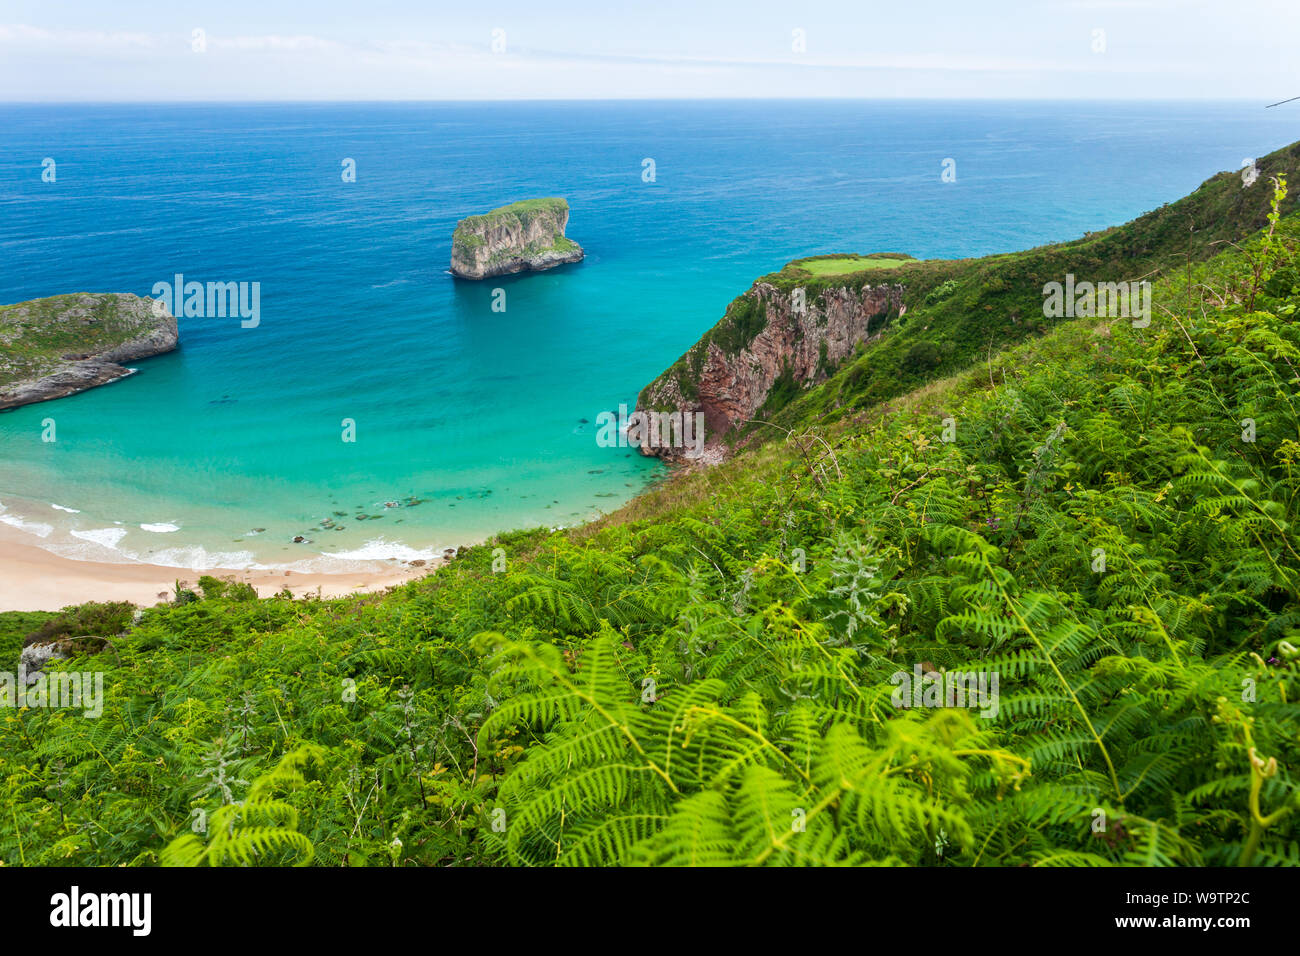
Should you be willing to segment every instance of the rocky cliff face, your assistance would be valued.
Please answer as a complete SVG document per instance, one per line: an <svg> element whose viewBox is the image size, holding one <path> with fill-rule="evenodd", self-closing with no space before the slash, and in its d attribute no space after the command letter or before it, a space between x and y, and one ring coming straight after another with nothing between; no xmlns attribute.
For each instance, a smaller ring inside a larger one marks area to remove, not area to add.
<svg viewBox="0 0 1300 956"><path fill-rule="evenodd" d="M568 202L558 197L523 201L499 208L487 214L468 217L458 223L453 238L451 264L451 272L460 278L481 279L529 270L543 270L584 258L582 247L565 236L569 214Z"/></svg>
<svg viewBox="0 0 1300 956"><path fill-rule="evenodd" d="M79 293L52 297L0 307L0 410L62 397L130 375L125 363L172 351L178 344L177 323L171 314L155 315L152 299L126 294Z"/></svg>
<svg viewBox="0 0 1300 956"><path fill-rule="evenodd" d="M903 287L898 284L825 289L814 297L812 293L786 292L760 281L729 307L726 317L670 369L644 389L638 399L638 411L703 413L705 426L705 461L718 461L725 455L724 437L741 423L754 419L779 381L803 387L823 380L859 343L881 334L890 318L904 314ZM682 447L653 447L643 444L640 453L674 462L685 459Z"/></svg>

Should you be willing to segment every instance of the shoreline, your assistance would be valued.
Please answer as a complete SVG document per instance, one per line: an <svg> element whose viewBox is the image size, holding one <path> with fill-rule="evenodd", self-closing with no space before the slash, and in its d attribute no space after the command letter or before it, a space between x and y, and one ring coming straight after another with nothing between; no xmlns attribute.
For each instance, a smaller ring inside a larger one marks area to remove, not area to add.
<svg viewBox="0 0 1300 956"><path fill-rule="evenodd" d="M260 597L269 597L287 587L295 598L318 591L327 598L374 592L423 577L447 562L437 558L418 568L405 565L351 572L298 572L282 569L225 569L192 570L138 562L112 562L77 559L61 556L32 543L32 535L0 523L0 611L53 611L90 601L128 601L145 608L171 598L177 579L194 587L199 576L206 575L252 584Z"/></svg>

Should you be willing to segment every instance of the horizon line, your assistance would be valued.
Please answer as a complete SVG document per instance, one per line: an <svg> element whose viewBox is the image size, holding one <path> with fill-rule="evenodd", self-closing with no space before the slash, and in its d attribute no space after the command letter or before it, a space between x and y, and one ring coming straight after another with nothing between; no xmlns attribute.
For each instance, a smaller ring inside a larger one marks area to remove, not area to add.
<svg viewBox="0 0 1300 956"><path fill-rule="evenodd" d="M1221 103L1230 104L1260 102L1262 108L1270 108L1300 99L1296 97L1272 103L1265 103L1266 97L1199 97L1195 96L1129 97L1046 96L1036 97L958 96L947 97L927 96L743 96L739 97L693 96L530 97L510 98L489 97L475 98L367 98L345 99L323 98L155 99L134 98L106 99L55 98L47 99L0 99L0 106L27 105L203 105L281 104L286 105L321 104L452 104L579 103L660 102L665 103L716 102L738 103L755 102L909 102L1102 103Z"/></svg>

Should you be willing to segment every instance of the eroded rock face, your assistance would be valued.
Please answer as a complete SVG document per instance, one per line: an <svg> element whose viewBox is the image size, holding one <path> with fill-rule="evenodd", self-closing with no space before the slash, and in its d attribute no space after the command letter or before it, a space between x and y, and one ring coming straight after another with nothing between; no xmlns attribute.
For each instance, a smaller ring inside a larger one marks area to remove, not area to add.
<svg viewBox="0 0 1300 956"><path fill-rule="evenodd" d="M724 456L723 438L734 428L755 418L778 380L786 375L801 387L821 381L860 343L881 334L889 320L904 313L903 285L864 285L860 291L847 288L827 289L801 306L796 293L783 292L769 283L758 282L743 297L752 301L741 304L745 320L763 326L743 345L727 350L723 345L736 338L733 307L720 324L673 367L641 391L636 408L640 411L703 413L705 425L705 462L716 462ZM685 460L684 448L652 447L642 444L640 453L674 462Z"/></svg>
<svg viewBox="0 0 1300 956"><path fill-rule="evenodd" d="M153 300L128 294L98 293L74 293L0 307L0 410L58 398L117 380L132 373L123 364L171 351L178 346L178 332L175 318L168 313L155 314Z"/></svg>
<svg viewBox="0 0 1300 956"><path fill-rule="evenodd" d="M582 260L585 254L580 245L565 236L569 215L568 202L560 198L546 198L517 202L482 215L468 217L458 223L452 243L451 272L460 278L481 279L524 271L539 271Z"/></svg>

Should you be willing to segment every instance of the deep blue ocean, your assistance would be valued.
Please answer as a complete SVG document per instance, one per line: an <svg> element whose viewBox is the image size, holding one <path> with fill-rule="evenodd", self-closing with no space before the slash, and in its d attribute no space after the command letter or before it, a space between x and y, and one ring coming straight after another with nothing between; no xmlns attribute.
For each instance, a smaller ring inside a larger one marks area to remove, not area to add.
<svg viewBox="0 0 1300 956"><path fill-rule="evenodd" d="M777 102L481 103L477 104L0 105L0 303L76 291L149 293L159 280L260 282L261 324L248 330L236 319L181 319L181 349L140 363L136 376L77 396L0 414L0 519L31 531L49 549L94 558L137 558L190 567L262 564L325 567L386 556L412 558L512 527L572 525L619 506L660 473L658 464L596 442L596 416L627 402L717 320L732 297L794 257L831 252L903 251L919 257L964 257L1036 246L1123 222L1189 192L1211 175L1300 138L1298 113L1242 103ZM471 284L446 274L456 220L514 200L551 194L570 200L569 236L586 247L586 261L554 271ZM44 419L56 420L57 442L41 441ZM44 158L56 160L56 182L41 181ZM341 441L344 418L356 422L356 442ZM956 182L941 181L944 159L955 159ZM343 182L342 161L355 159L356 182ZM505 289L505 312L491 310L494 288ZM654 160L655 182L643 181L644 159ZM325 517L344 530L319 530Z"/></svg>

